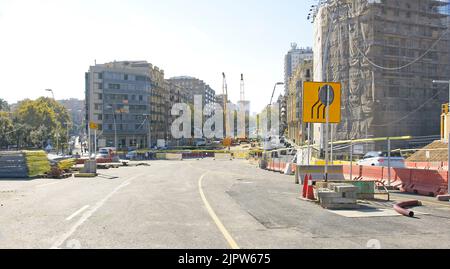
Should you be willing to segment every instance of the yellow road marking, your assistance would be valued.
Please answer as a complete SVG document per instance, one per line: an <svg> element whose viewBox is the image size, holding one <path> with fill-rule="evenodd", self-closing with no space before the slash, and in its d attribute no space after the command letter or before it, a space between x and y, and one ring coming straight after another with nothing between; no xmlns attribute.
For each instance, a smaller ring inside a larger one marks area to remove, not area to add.
<svg viewBox="0 0 450 269"><path fill-rule="evenodd" d="M207 173L204 173L200 178L198 184L201 197L209 214L221 232L231 248L234 249L240 249L240 248L227 230L214 211L206 198L206 197L203 191L202 184L203 180Z"/></svg>

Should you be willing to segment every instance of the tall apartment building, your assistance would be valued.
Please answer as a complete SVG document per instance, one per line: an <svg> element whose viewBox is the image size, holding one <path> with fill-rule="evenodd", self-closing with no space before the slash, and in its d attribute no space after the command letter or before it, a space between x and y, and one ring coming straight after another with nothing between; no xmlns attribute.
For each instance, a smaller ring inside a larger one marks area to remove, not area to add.
<svg viewBox="0 0 450 269"><path fill-rule="evenodd" d="M284 73L285 93L289 92L288 91L288 88L289 80L295 70L296 70L297 66L305 60L312 60L313 56L313 53L312 48L307 47L305 48L298 48L298 46L296 43L292 43L291 48L285 56L284 63Z"/></svg>
<svg viewBox="0 0 450 269"><path fill-rule="evenodd" d="M312 80L312 76L313 64L312 60L306 60L299 64L291 77L288 85L289 89L287 97L287 125L288 129L287 136L290 140L294 141L296 144L301 145L305 143L311 138L308 135L307 124L302 122L303 96L303 83Z"/></svg>
<svg viewBox="0 0 450 269"><path fill-rule="evenodd" d="M132 147L145 148L156 145L158 139L166 139L168 135L167 108L168 91L164 79L164 71L144 61L123 61L95 65L90 67L89 71L85 74L86 122L95 122L99 125L98 136L99 146L117 147L121 149Z"/></svg>
<svg viewBox="0 0 450 269"><path fill-rule="evenodd" d="M448 9L448 1L424 0L357 0L332 0L321 3L314 15L314 81L342 81L342 119L342 123L335 127L334 140L341 140L376 137L390 137L407 135L416 136L439 135L439 126L441 104L448 101L448 94L444 87L432 84L432 80L449 80L449 52L448 15L443 11ZM316 123L314 132L323 149L324 141L324 126ZM366 151L374 147L381 150L381 145L369 145Z"/></svg>
<svg viewBox="0 0 450 269"><path fill-rule="evenodd" d="M185 76L181 76L179 77L175 77L168 79L169 82L176 85L189 91L191 96L199 95L202 96L202 104L203 108L207 108L207 110L211 111L213 110L213 106L216 101L215 91L207 84L203 81L199 79L191 77Z"/></svg>

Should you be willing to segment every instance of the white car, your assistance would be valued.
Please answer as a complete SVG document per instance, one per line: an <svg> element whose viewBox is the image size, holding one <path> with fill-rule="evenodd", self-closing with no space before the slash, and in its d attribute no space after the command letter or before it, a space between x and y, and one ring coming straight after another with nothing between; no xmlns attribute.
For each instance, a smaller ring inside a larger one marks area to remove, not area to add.
<svg viewBox="0 0 450 269"><path fill-rule="evenodd" d="M395 168L406 168L405 160L401 155L400 153L391 153L391 155L390 160L388 160L388 153L386 152L368 152L357 164L361 166L375 166L388 167L389 165L389 161L390 161L390 167Z"/></svg>

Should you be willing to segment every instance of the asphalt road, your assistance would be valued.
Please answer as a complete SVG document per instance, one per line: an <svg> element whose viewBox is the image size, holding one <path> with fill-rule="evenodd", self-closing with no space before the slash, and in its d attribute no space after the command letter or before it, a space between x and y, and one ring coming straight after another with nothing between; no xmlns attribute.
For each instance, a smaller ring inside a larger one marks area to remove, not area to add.
<svg viewBox="0 0 450 269"><path fill-rule="evenodd" d="M100 170L101 176L93 179L72 178L63 180L41 179L29 181L0 181L0 248L175 248L179 249L228 248L379 248L450 248L450 205L446 203L427 203L418 210L424 214L412 219L400 216L365 218L347 218L323 209L312 203L298 200L300 187L294 184L292 177L261 170L245 161L217 161L208 160L156 161L147 166ZM390 203L381 203L377 206L391 207ZM407 199L408 197L394 196L398 199Z"/></svg>

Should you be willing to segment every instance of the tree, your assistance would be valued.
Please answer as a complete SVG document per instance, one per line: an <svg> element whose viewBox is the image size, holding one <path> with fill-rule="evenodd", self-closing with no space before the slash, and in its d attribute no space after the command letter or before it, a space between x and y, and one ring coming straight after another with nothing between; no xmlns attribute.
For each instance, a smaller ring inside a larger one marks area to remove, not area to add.
<svg viewBox="0 0 450 269"><path fill-rule="evenodd" d="M0 111L0 148L6 147L10 145L12 142L14 127L13 123L10 117L9 113Z"/></svg>
<svg viewBox="0 0 450 269"><path fill-rule="evenodd" d="M42 97L36 100L25 100L20 103L18 108L14 113L18 127L22 132L17 133L18 140L24 141L26 146L38 147L40 148L44 146L49 139L52 143L52 145L68 145L67 136L67 128L70 128L71 120L68 112L65 107L58 103L54 100L49 98Z"/></svg>
<svg viewBox="0 0 450 269"><path fill-rule="evenodd" d="M10 111L10 107L8 103L3 99L0 98L0 111Z"/></svg>

